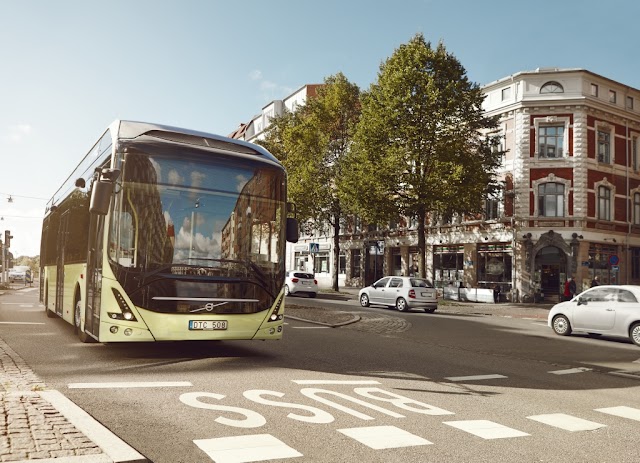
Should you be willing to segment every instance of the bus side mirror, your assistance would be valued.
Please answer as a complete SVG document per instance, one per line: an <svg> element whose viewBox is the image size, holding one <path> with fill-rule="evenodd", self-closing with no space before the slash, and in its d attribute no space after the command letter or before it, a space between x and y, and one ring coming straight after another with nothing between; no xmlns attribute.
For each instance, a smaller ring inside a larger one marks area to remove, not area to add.
<svg viewBox="0 0 640 463"><path fill-rule="evenodd" d="M90 213L100 215L105 215L108 213L111 197L114 189L115 183L120 174L120 171L116 169L103 169L98 173L96 171L96 177L92 185L90 204Z"/></svg>
<svg viewBox="0 0 640 463"><path fill-rule="evenodd" d="M293 218L287 218L286 223L286 241L293 243L297 243L299 238L299 232L298 223L297 219Z"/></svg>

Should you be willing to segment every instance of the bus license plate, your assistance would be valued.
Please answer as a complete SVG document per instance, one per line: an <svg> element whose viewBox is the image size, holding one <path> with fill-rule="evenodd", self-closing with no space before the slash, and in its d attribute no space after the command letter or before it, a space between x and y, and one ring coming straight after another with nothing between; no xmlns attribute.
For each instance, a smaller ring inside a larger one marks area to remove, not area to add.
<svg viewBox="0 0 640 463"><path fill-rule="evenodd" d="M226 330L228 324L226 320L219 321L205 320L189 320L189 330Z"/></svg>

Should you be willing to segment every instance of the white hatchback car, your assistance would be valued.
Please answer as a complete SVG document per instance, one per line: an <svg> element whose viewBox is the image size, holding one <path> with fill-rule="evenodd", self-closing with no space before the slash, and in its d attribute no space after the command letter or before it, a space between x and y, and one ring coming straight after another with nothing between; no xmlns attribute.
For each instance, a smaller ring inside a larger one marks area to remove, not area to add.
<svg viewBox="0 0 640 463"><path fill-rule="evenodd" d="M286 296L302 293L306 293L309 297L314 298L316 297L318 290L318 286L317 281L312 273L300 271L287 271L286 273L284 290Z"/></svg>
<svg viewBox="0 0 640 463"><path fill-rule="evenodd" d="M376 304L394 307L401 312L416 308L423 309L425 312L432 313L438 308L437 292L427 280L419 278L396 276L387 276L377 281L370 286L364 288L359 291L359 299L361 306L367 307L371 304Z"/></svg>
<svg viewBox="0 0 640 463"><path fill-rule="evenodd" d="M585 332L592 335L604 335L628 338L640 347L640 286L628 285L613 286L609 285L591 287L569 301L558 303L551 309L548 318L548 324L556 334L566 336L575 331Z"/></svg>

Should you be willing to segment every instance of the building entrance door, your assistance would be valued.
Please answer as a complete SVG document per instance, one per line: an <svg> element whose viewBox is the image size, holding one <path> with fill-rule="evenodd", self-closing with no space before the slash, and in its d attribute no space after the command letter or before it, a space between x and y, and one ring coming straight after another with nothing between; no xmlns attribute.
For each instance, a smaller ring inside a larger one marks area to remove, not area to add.
<svg viewBox="0 0 640 463"><path fill-rule="evenodd" d="M535 265L536 273L536 278L540 286L540 290L544 295L545 302L557 302L561 300L562 286L566 277L566 257L565 253L555 246L547 246L539 251L536 257Z"/></svg>

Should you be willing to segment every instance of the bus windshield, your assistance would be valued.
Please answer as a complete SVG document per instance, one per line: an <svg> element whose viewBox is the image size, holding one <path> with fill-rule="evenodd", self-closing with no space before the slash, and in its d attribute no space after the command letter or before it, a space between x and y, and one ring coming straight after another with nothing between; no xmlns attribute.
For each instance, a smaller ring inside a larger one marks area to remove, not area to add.
<svg viewBox="0 0 640 463"><path fill-rule="evenodd" d="M190 299L217 297L246 301L220 304L219 312L253 312L267 308L272 304L284 276L284 265L280 258L285 245L285 178L282 170L244 158L229 158L220 154L180 148L181 152L164 153L145 146L133 148L129 145L122 159L122 176L112 214L109 237L109 257L117 277L138 306L162 312L192 312L197 309L187 299L181 300L181 294L190 295Z"/></svg>

